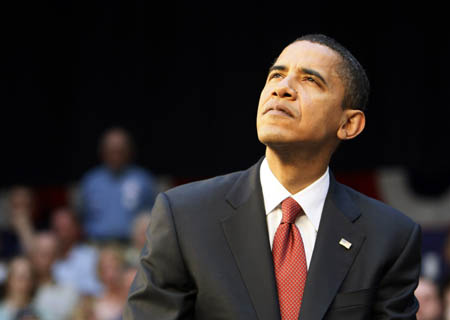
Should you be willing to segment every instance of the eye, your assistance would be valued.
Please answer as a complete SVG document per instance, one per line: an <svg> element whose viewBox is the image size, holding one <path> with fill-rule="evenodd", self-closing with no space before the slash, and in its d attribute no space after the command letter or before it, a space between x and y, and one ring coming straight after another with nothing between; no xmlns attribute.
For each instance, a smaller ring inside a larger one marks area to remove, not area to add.
<svg viewBox="0 0 450 320"><path fill-rule="evenodd" d="M315 83L316 82L314 78L312 77L305 77L305 80L309 82L314 82Z"/></svg>
<svg viewBox="0 0 450 320"><path fill-rule="evenodd" d="M271 80L275 78L280 78L283 76L279 73L275 72L269 75L269 80Z"/></svg>

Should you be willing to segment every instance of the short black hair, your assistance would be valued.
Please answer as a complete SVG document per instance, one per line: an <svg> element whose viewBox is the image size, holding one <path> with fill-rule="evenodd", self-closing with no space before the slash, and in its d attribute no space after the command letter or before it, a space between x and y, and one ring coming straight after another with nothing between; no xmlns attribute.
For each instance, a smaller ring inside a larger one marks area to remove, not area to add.
<svg viewBox="0 0 450 320"><path fill-rule="evenodd" d="M370 87L370 83L365 70L358 61L347 48L346 48L334 39L322 34L308 34L298 38L293 42L306 41L323 45L338 53L342 59L342 63L338 66L337 71L339 75L342 79L346 88L342 107L345 109L358 109L363 111L366 110L369 98Z"/></svg>

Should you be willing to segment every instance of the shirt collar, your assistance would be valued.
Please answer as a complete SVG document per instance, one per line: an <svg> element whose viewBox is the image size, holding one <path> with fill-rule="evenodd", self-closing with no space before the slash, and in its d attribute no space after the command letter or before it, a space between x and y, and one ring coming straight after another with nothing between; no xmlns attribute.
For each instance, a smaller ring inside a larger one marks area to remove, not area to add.
<svg viewBox="0 0 450 320"><path fill-rule="evenodd" d="M262 163L260 169L260 177L266 213L266 215L270 214L282 201L289 197L291 197L298 202L313 225L316 230L318 230L323 207L327 193L328 193L330 179L329 178L329 167L322 176L307 187L294 195L290 194L282 184L278 180L272 172L265 157Z"/></svg>

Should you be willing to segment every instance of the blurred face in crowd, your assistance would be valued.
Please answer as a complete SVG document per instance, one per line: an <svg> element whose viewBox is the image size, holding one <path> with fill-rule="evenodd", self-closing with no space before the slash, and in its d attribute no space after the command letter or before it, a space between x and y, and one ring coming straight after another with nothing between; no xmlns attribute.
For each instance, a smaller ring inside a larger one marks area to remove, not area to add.
<svg viewBox="0 0 450 320"><path fill-rule="evenodd" d="M438 288L436 284L429 280L424 278L420 278L418 287L415 292L415 296L416 296L419 302L420 306L417 315L417 320L437 320L441 317L442 308L439 295Z"/></svg>
<svg viewBox="0 0 450 320"><path fill-rule="evenodd" d="M105 286L109 288L121 288L123 281L123 260L122 260L119 252L112 248L105 248L100 253L98 269L100 279Z"/></svg>
<svg viewBox="0 0 450 320"><path fill-rule="evenodd" d="M32 268L31 264L28 259L21 257L12 260L10 264L7 282L7 294L16 296L29 297L31 294L34 284L34 280Z"/></svg>
<svg viewBox="0 0 450 320"><path fill-rule="evenodd" d="M52 229L56 236L60 245L65 248L69 248L78 241L80 235L80 231L78 223L74 214L69 208L60 208L55 211L52 216L51 223Z"/></svg>
<svg viewBox="0 0 450 320"><path fill-rule="evenodd" d="M337 68L343 59L336 52L326 46L308 41L297 41L285 48L271 68L260 97L257 115L257 129L259 141L275 150L290 145L312 148L320 148L326 146L333 151L339 140L348 139L353 137L341 129L351 115L358 114L362 121L364 116L360 110L343 109L342 105L345 93L345 85L338 73ZM362 125L358 133L364 129Z"/></svg>
<svg viewBox="0 0 450 320"><path fill-rule="evenodd" d="M113 171L119 171L125 167L129 163L131 156L131 142L129 137L125 131L118 129L113 129L105 134L102 140L101 145L101 152L102 158L105 164Z"/></svg>
<svg viewBox="0 0 450 320"><path fill-rule="evenodd" d="M56 238L53 234L48 232L49 233L41 233L36 235L34 241L34 247L31 256L32 261L38 276L46 275L51 272L52 265L56 259L57 249L57 242Z"/></svg>

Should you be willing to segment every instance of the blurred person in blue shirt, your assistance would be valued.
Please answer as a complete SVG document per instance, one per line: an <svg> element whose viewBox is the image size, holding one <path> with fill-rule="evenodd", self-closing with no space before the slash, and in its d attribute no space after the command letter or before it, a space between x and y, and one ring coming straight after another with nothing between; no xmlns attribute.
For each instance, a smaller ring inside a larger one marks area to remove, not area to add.
<svg viewBox="0 0 450 320"><path fill-rule="evenodd" d="M132 164L134 150L132 138L123 128L113 128L106 131L100 139L99 149L103 164L87 172L81 182L81 196L84 232L90 240L98 241L121 240L129 241L132 222L138 212L152 208L156 193L154 179L150 173L142 168Z"/></svg>

